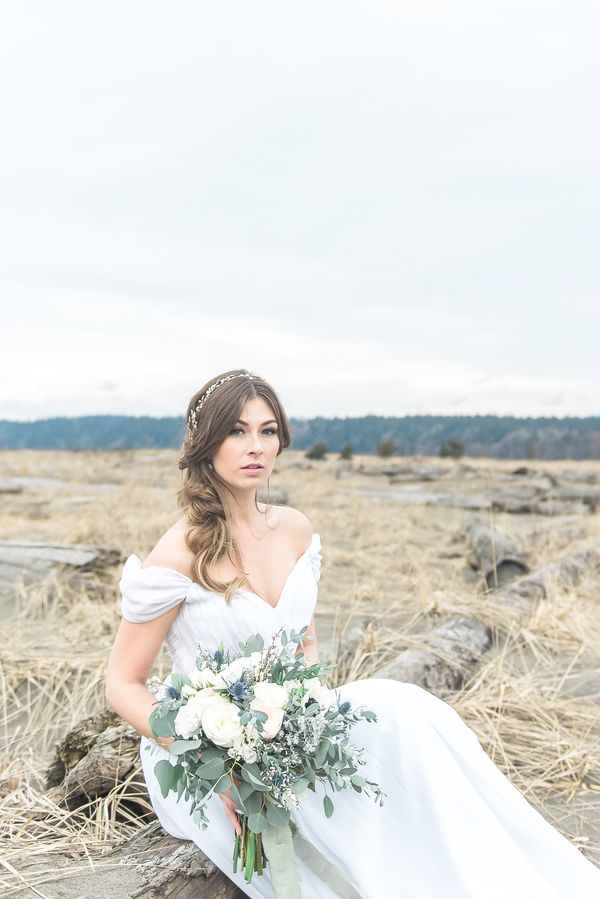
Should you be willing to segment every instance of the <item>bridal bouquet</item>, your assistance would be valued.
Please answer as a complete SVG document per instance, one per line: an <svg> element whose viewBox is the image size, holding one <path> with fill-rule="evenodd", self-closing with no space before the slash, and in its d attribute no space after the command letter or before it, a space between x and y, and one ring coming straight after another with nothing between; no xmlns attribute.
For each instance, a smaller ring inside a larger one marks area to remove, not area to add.
<svg viewBox="0 0 600 899"><path fill-rule="evenodd" d="M172 673L168 685L153 679L147 685L157 697L157 706L148 718L154 737L175 737L168 751L177 757L176 765L165 759L157 762L154 769L164 798L171 791L192 800L192 818L205 829L209 823L205 806L212 795L231 788L242 833L235 836L233 851L233 872L241 860L245 881L249 883L255 870L259 875L268 860L275 894L287 897L300 894L298 876L291 845L290 810L297 808L318 780L330 786L332 791L350 788L368 794L371 787L375 800L382 804L385 795L378 785L357 773L363 751L349 742L350 729L360 718L375 723L377 714L362 707L353 709L348 701L339 704L335 691L327 686L327 674L335 665L307 665L304 654L288 647L304 643L305 627L288 635L285 630L277 632L265 649L261 634L252 635L245 644L240 643L241 654L232 659L221 643L214 655L200 647L195 669L186 674ZM335 809L330 795L323 796L324 815L330 817Z"/></svg>

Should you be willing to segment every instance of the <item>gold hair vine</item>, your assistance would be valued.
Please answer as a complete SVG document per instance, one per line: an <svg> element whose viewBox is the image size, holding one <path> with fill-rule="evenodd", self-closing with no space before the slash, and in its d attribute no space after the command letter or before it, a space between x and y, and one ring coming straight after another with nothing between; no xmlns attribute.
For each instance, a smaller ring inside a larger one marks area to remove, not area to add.
<svg viewBox="0 0 600 899"><path fill-rule="evenodd" d="M245 377L251 379L262 377L244 370L242 373L227 376L218 380L209 387L201 396L190 413L187 424L190 431L194 431L197 426L196 414L202 407L211 393L224 383L234 378L241 377Z"/></svg>

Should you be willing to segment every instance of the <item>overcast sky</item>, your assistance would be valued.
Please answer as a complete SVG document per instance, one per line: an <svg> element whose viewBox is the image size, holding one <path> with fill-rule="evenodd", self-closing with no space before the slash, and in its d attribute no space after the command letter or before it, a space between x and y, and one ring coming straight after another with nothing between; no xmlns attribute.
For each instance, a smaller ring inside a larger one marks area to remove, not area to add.
<svg viewBox="0 0 600 899"><path fill-rule="evenodd" d="M229 368L246 367L271 381L292 416L440 414L600 415L600 277L598 268L600 188L600 14L595 3L520 0L367 2L110 2L18 1L0 13L0 287L4 308L0 362L0 417L14 419L104 413L183 415L190 396L209 378Z"/></svg>

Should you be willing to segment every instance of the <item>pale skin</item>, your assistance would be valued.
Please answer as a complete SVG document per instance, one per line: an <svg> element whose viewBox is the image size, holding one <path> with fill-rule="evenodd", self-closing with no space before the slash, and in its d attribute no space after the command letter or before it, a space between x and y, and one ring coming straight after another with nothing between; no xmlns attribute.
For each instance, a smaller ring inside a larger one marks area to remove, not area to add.
<svg viewBox="0 0 600 899"><path fill-rule="evenodd" d="M255 397L246 402L240 414L240 420L222 442L211 458L215 472L227 482L234 494L234 500L227 500L234 536L237 540L246 576L253 592L271 605L276 606L288 574L308 546L312 536L312 526L307 517L297 510L283 506L273 507L267 523L264 513L265 505L255 508L255 493L272 473L279 447L279 439L272 409L262 397ZM147 690L146 683L161 646L179 611L178 605L152 621L137 624L121 618L108 663L105 685L106 703L143 736L153 739L148 720L157 699ZM144 561L142 567L153 565L171 568L191 578L194 557L185 542L186 521L183 517L163 535ZM308 665L319 661L314 614L306 632L312 639L305 642L303 651ZM230 560L223 557L210 572L216 579L226 582L240 575ZM235 813L235 803L229 790L219 795L236 833L242 833ZM256 461L264 467L256 474L250 474L241 468ZM174 738L163 738L157 741L166 750Z"/></svg>

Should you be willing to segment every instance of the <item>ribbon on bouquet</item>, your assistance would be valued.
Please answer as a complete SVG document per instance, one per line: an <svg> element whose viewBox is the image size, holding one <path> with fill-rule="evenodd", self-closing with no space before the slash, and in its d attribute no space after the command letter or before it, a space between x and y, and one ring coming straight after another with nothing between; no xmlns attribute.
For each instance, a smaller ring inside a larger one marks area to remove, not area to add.
<svg viewBox="0 0 600 899"><path fill-rule="evenodd" d="M302 899L300 874L294 856L291 826L287 824L281 827L275 827L267 824L261 833L263 848L269 864L272 886L276 899Z"/></svg>
<svg viewBox="0 0 600 899"><path fill-rule="evenodd" d="M363 899L363 897L341 872L339 868L334 865L307 839L294 822L290 821L288 825L281 827L267 826L261 833L263 847L268 860L274 894L277 899L302 899L301 879L295 856L311 869L318 879L327 885L339 899Z"/></svg>

